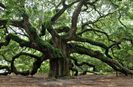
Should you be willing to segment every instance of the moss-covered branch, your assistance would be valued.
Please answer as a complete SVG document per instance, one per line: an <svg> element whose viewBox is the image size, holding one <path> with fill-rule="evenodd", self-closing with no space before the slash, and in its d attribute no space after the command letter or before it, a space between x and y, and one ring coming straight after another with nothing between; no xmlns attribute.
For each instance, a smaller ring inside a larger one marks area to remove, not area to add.
<svg viewBox="0 0 133 87"><path fill-rule="evenodd" d="M76 44L69 44L71 48L72 53L77 53L87 55L98 59L112 67L114 70L124 73L125 75L132 74L133 74L133 71L123 66L117 61L113 59L111 59L107 57L102 53L101 52L92 50L93 49L86 48L82 46L80 46Z"/></svg>
<svg viewBox="0 0 133 87"><path fill-rule="evenodd" d="M30 44L31 43L20 38L16 35L12 34L8 34L5 38L5 41L4 42L0 42L0 48L3 46L7 46L9 44L10 40L16 41L16 42L20 44L21 47L26 46L27 47L31 47Z"/></svg>
<svg viewBox="0 0 133 87"><path fill-rule="evenodd" d="M110 58L112 59L111 55L109 55L109 51L111 47L112 48L114 45L118 45L117 44L113 44L109 46L108 46L105 44L101 42L91 40L91 39L78 37L73 40L81 42L86 42L92 45L100 47L104 49L105 49L105 55Z"/></svg>
<svg viewBox="0 0 133 87"><path fill-rule="evenodd" d="M15 59L19 58L21 55L25 55L31 57L31 58L35 58L37 60L41 60L41 57L39 57L35 55L29 53L21 52L19 53L14 56L13 57L11 63L11 72L14 72L17 76L18 74L23 75L30 75L31 74L29 70L27 71L22 71L24 72L17 71L17 70L14 64ZM43 60L42 59L42 61L43 61Z"/></svg>
<svg viewBox="0 0 133 87"><path fill-rule="evenodd" d="M87 62L81 62L79 63L77 59L73 57L69 57L75 62L73 63L75 64L71 66L73 67L70 67L71 70L75 72L75 74L73 75L77 76L78 74L78 69L74 68L74 65L75 65L76 65L76 66L81 68L81 66L86 65L93 68L93 71L96 71L96 69L95 65L91 64ZM84 71L83 71L82 75L83 73L83 75L87 73L88 72L90 71L86 70Z"/></svg>

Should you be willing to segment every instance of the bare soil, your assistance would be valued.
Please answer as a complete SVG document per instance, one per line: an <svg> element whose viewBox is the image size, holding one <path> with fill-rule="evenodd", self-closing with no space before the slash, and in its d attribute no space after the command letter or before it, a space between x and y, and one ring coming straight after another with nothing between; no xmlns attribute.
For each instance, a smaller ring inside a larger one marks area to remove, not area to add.
<svg viewBox="0 0 133 87"><path fill-rule="evenodd" d="M0 87L133 87L133 78L129 77L125 77L123 76L117 77L113 75L85 75L76 77L69 79L58 79L54 80L56 79L50 80L46 79L46 77L43 73L43 75L37 75L33 77L23 76L17 76L13 75L5 76L0 76Z"/></svg>

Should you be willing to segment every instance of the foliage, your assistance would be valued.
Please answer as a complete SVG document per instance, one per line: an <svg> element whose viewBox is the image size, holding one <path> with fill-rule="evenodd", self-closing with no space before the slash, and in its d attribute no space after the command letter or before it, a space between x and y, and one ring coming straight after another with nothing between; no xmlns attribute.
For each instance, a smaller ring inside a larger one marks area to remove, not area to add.
<svg viewBox="0 0 133 87"><path fill-rule="evenodd" d="M39 72L48 72L50 67L49 61L50 62L52 58L57 60L62 58L67 58L71 60L69 57L73 57L80 63L84 62L94 64L99 72L102 71L106 72L107 71L112 71L111 67L119 71L123 68L122 65L128 68L133 68L132 60L133 60L133 29L133 20L132 22L133 16L133 4L132 0L2 0L0 3L3 5L0 5L0 12L3 14L0 14L0 57L0 61L5 61L12 71L12 65L11 61L15 63L15 68L19 71L28 71L34 72L33 68L39 68ZM80 66L76 65L73 67L80 71L88 70L93 71L92 69L86 65ZM116 60L120 62L120 65L118 67L114 65L109 65L110 60ZM55 64L59 64L59 62Z"/></svg>

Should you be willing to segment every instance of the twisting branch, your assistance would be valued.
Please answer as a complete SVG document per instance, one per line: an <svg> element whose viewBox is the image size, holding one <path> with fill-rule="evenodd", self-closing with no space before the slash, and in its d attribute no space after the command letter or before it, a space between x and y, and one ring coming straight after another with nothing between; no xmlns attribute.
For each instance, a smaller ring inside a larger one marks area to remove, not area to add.
<svg viewBox="0 0 133 87"><path fill-rule="evenodd" d="M8 34L6 37L6 38L5 42L0 42L0 47L3 46L4 46L8 45L10 40L13 40L20 44L20 46L24 47L22 46L24 46L28 47L33 48L40 51L41 50L42 52L42 48L40 48L41 46L45 48L51 47L51 48L53 51L52 47L53 46L46 42L42 43L41 44L42 40L37 33L35 28L31 26L31 24L29 22L29 17L28 16L23 14L23 20L19 21L11 21L11 25L15 26L16 27L20 27L24 29L28 35L28 36L30 40L31 41L26 41L20 38L16 35L12 34ZM9 20L5 20L6 22ZM48 47L46 46L49 45ZM38 44L40 45L37 45Z"/></svg>
<svg viewBox="0 0 133 87"><path fill-rule="evenodd" d="M101 42L94 41L90 39L86 38L77 37L76 36L75 41L84 42L86 42L92 45L100 47L104 49L105 49L105 55L109 58L113 59L113 58L110 54L109 56L109 51L112 47L117 46L118 48L120 43L121 45L121 41L119 41L115 42L117 41L112 42L114 43L108 46L105 44Z"/></svg>
<svg viewBox="0 0 133 87"><path fill-rule="evenodd" d="M37 50L42 51L43 49L39 47L35 44L31 42L24 40L20 38L16 35L12 34L8 34L6 37L5 42L0 42L0 48L3 46L7 46L9 44L10 40L12 40L18 43L20 43L18 44L22 47L29 47ZM45 45L47 45L46 43ZM41 44L40 43L40 45L41 45ZM52 48L51 47L51 49L52 49Z"/></svg>
<svg viewBox="0 0 133 87"><path fill-rule="evenodd" d="M79 67L80 66L86 65L90 67L93 67L93 71L96 71L96 69L94 65L87 62L83 62L79 63L78 62L75 58L71 57L70 57L74 62L75 65Z"/></svg>
<svg viewBox="0 0 133 87"><path fill-rule="evenodd" d="M30 24L28 15L25 13L22 14L23 20L10 20L0 19L0 27L6 26L9 21L9 25L11 25L16 27L23 28L25 30L29 37L30 41L35 42L35 40L39 38L38 34L37 33L35 28Z"/></svg>
<svg viewBox="0 0 133 87"><path fill-rule="evenodd" d="M56 33L56 29L55 31L52 26L55 22L57 19L58 21L58 19L66 10L66 9L70 7L77 2L79 1L77 0L68 5L65 4L65 0L62 0L63 8L58 11L51 19L49 23L45 24L46 23L43 24L44 26L47 25L46 27L50 34L54 37L58 37L59 39L59 36L57 32ZM45 29L45 28L44 27L44 29Z"/></svg>
<svg viewBox="0 0 133 87"><path fill-rule="evenodd" d="M32 71L31 70L30 75L32 75L36 74L38 70L41 66L42 62L48 59L49 58L47 58L43 56L40 58L35 60L33 64Z"/></svg>
<svg viewBox="0 0 133 87"><path fill-rule="evenodd" d="M105 56L104 55L104 54L99 51L95 51L91 49L86 48L82 46L80 46L76 44L69 44L70 49L69 47L70 50L71 48L71 53L77 53L87 55L98 59L106 63L110 66L115 70L123 73L126 75L131 74L133 74L133 71L123 66L117 61L109 58Z"/></svg>
<svg viewBox="0 0 133 87"><path fill-rule="evenodd" d="M104 49L105 49L105 55L110 58L113 59L111 56L110 54L109 56L109 52L110 48L112 48L114 46L119 44L120 43L116 43L109 45L111 46L108 46L101 42L94 41L90 39L86 38L77 37L73 40L81 42L86 42L92 45L100 47Z"/></svg>
<svg viewBox="0 0 133 87"><path fill-rule="evenodd" d="M93 68L93 71L96 71L95 65L91 64L87 62L84 62L78 63L77 59L71 56L70 55L70 59L73 61L75 61L71 63L70 70L72 70L74 74L75 77L76 76L78 75L78 69L75 68L75 66L76 66L82 69L83 70L83 68L81 68L81 66L86 65ZM86 73L91 71L86 70L85 70L85 72L84 70L82 74L86 74ZM75 72L76 73L74 73L74 72ZM73 75L73 74L72 73L72 75Z"/></svg>
<svg viewBox="0 0 133 87"><path fill-rule="evenodd" d="M43 61L47 61L45 60L49 59L49 57L45 55L42 55L42 56L34 61L32 69L30 73L30 75L32 75L36 74L38 70L41 66L41 63L42 65Z"/></svg>
<svg viewBox="0 0 133 87"><path fill-rule="evenodd" d="M30 24L29 20L29 16L25 13L22 14L23 20L23 24L22 22L23 28L26 32L28 35L31 42L36 43L36 42L39 38L39 34L38 36L36 29Z"/></svg>
<svg viewBox="0 0 133 87"><path fill-rule="evenodd" d="M39 59L41 58L37 56L29 53L21 52L19 53L14 56L13 57L11 63L11 72L14 72L17 76L18 74L23 75L29 75L30 74L29 70L27 71L22 72L18 71L17 70L14 64L15 59L19 58L21 55L31 56L29 57L34 58L38 60Z"/></svg>

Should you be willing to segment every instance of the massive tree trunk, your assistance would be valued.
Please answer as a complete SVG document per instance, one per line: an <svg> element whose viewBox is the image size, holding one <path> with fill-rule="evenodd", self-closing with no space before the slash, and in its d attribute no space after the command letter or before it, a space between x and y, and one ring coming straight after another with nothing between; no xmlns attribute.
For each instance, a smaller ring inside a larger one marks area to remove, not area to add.
<svg viewBox="0 0 133 87"><path fill-rule="evenodd" d="M49 77L53 77L58 78L68 76L70 75L69 66L70 61L68 55L67 48L65 43L62 39L58 38L54 38L54 46L56 50L56 48L60 51L57 51L63 55L58 55L58 52L57 54L50 54L54 56L53 57L55 58L51 58L50 61L50 66ZM57 55L56 57L53 55Z"/></svg>
<svg viewBox="0 0 133 87"><path fill-rule="evenodd" d="M49 77L53 77L58 78L66 76L69 76L69 60L66 58L58 58L54 59L50 59L50 66Z"/></svg>

